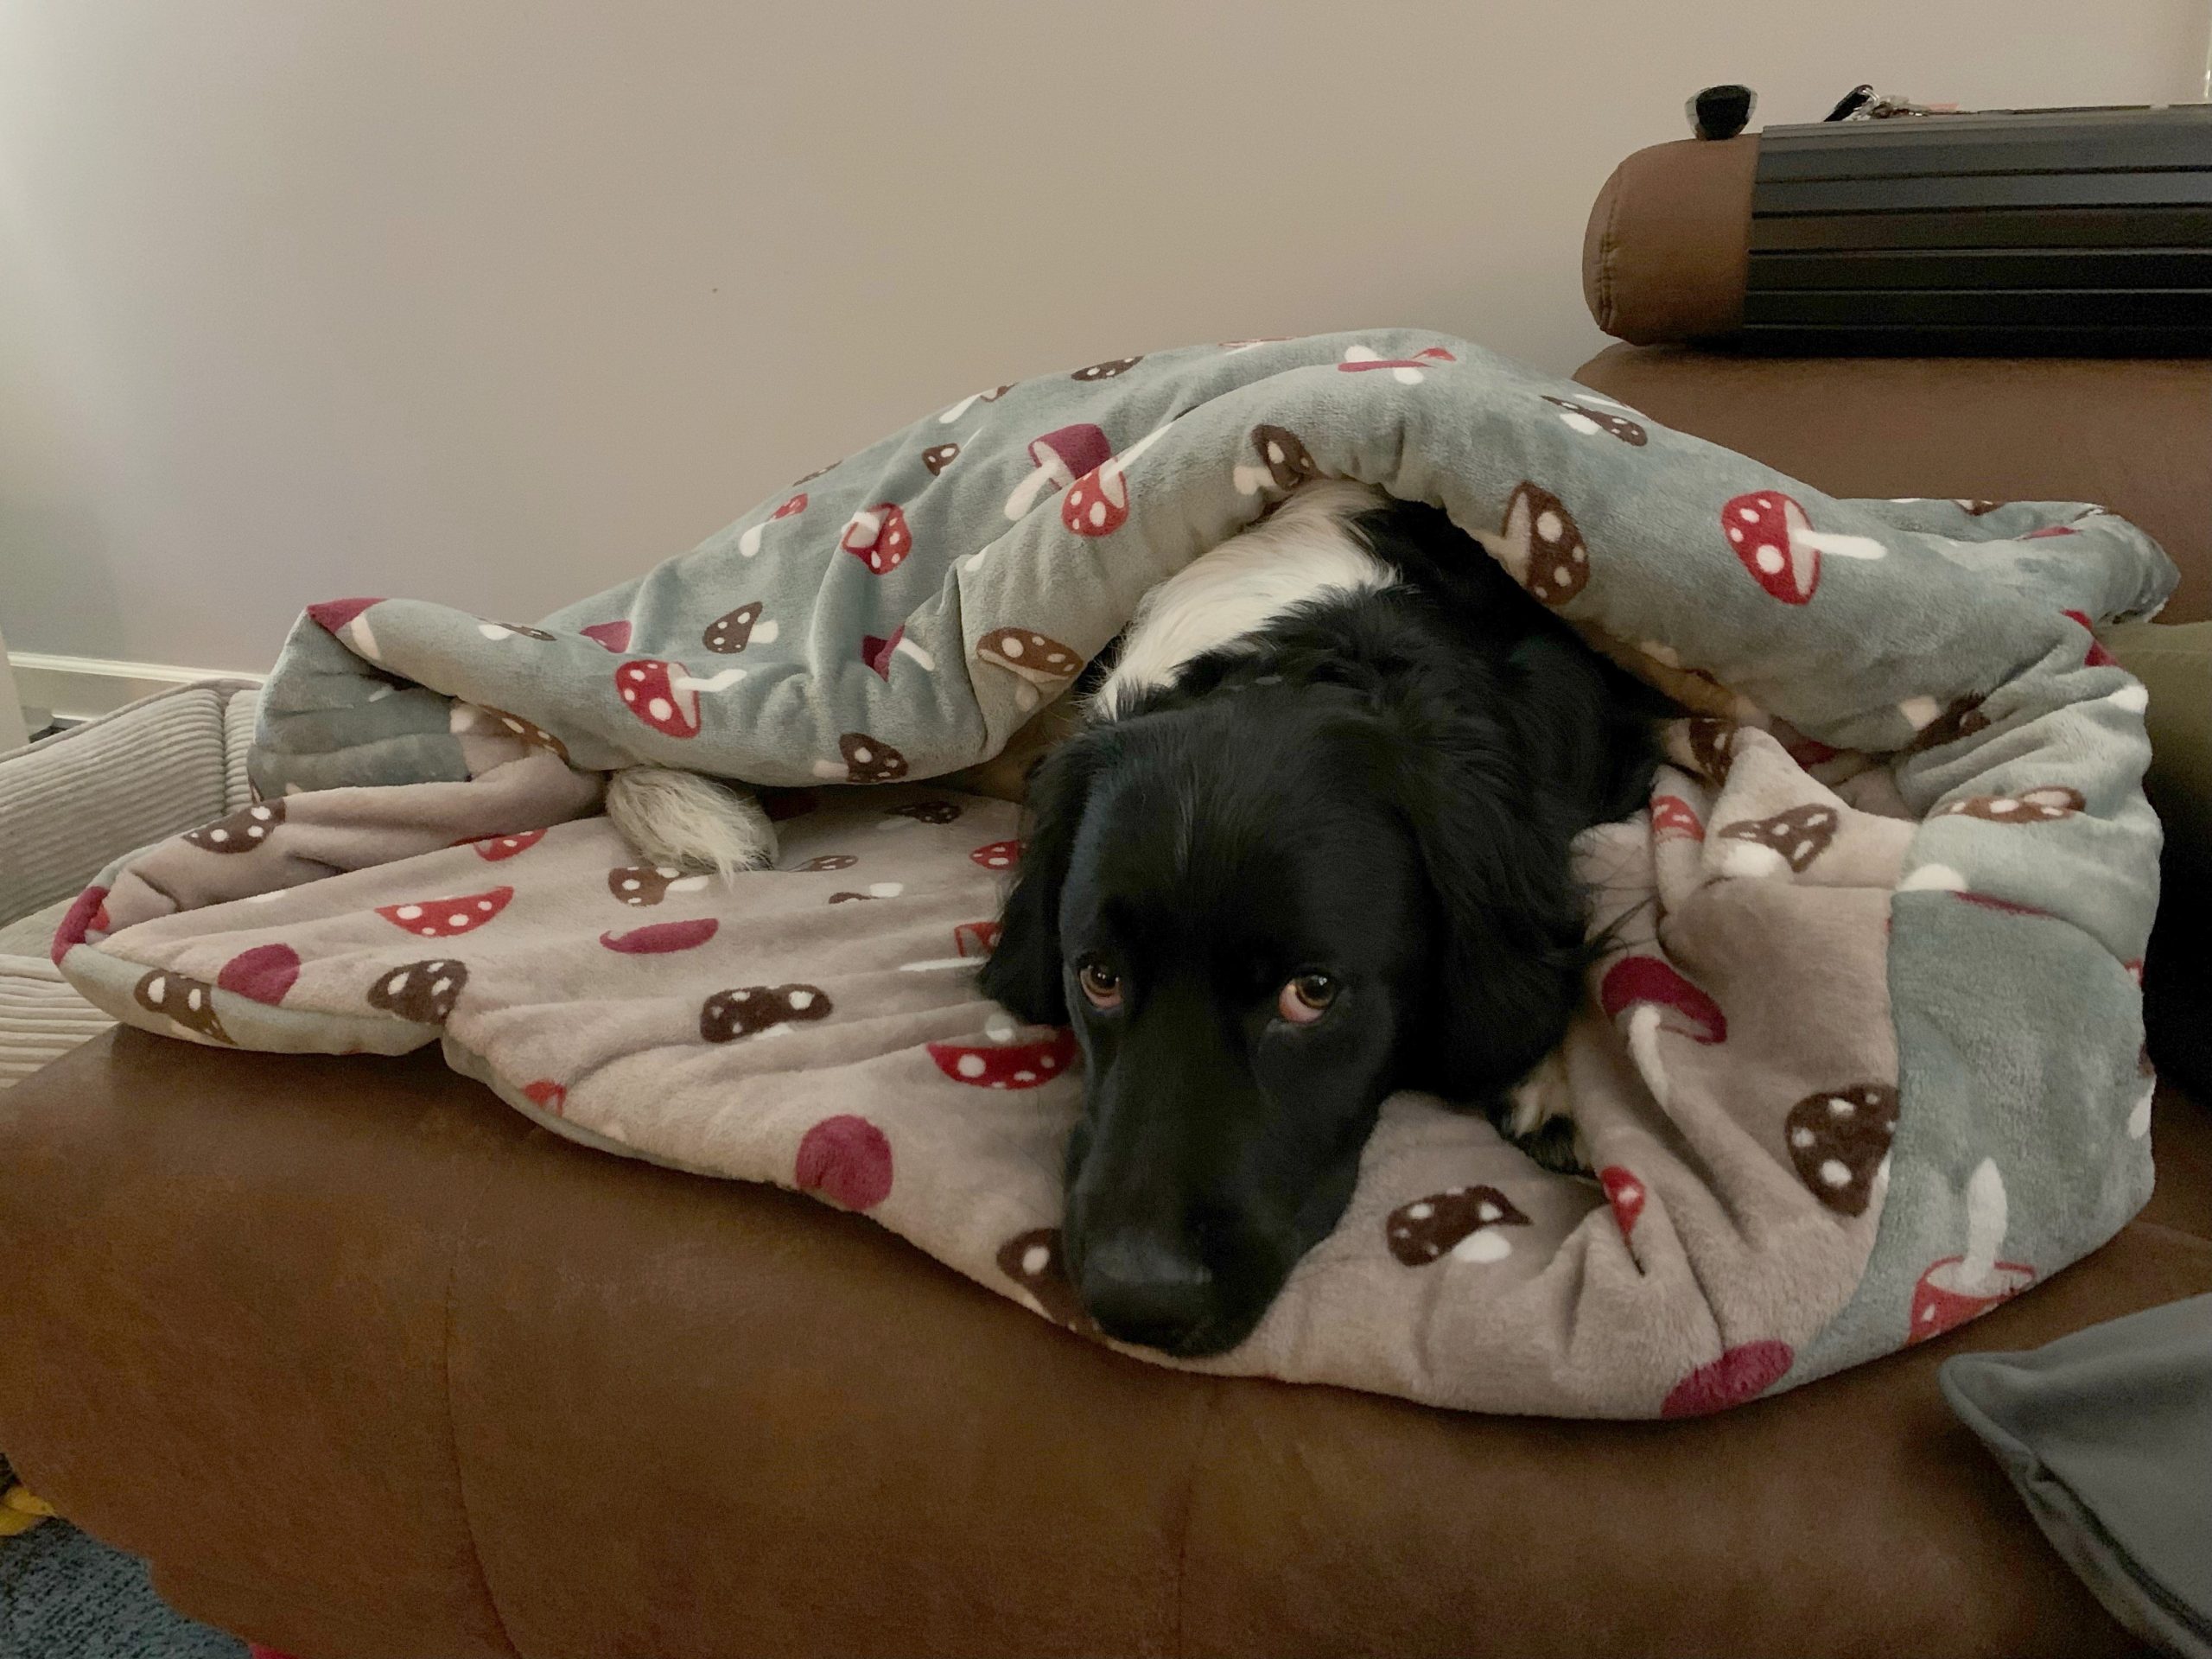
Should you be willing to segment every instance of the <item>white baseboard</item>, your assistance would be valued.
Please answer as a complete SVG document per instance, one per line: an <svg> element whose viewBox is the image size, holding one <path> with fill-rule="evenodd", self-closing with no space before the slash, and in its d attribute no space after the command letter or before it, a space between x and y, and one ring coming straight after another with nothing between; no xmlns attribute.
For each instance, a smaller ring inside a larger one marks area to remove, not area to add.
<svg viewBox="0 0 2212 1659"><path fill-rule="evenodd" d="M265 673L105 659L17 651L10 654L17 694L26 712L42 710L54 718L90 719L144 696L177 685L215 679L243 680L258 683L266 678Z"/></svg>

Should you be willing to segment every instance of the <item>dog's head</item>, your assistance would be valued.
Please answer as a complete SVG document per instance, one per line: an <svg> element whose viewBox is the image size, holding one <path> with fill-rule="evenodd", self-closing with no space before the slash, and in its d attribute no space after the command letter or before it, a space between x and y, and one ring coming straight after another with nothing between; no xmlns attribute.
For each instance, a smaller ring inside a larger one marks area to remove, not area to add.
<svg viewBox="0 0 2212 1659"><path fill-rule="evenodd" d="M1032 777L1027 849L982 988L1027 1020L1072 1024L1086 1061L1087 1107L1068 1148L1065 1258L1086 1307L1109 1335L1186 1357L1230 1349L1250 1332L1296 1263L1342 1217L1382 1099L1402 1085L1471 1099L1509 1086L1558 1040L1578 991L1583 916L1558 834L1548 834L1493 727L1478 713L1390 707L1346 686L1246 684L1085 733L1046 758Z"/></svg>

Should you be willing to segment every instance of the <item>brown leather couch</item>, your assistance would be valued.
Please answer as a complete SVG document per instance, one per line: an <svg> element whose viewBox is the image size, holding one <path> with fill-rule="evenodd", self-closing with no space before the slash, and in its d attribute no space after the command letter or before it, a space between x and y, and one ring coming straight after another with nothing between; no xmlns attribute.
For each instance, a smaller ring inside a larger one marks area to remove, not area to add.
<svg viewBox="0 0 2212 1659"><path fill-rule="evenodd" d="M1101 1351L941 1268L868 1221L773 1190L701 1179L579 1149L537 1128L427 1055L400 1061L221 1054L124 1032L81 1049L0 1101L0 1446L72 1520L151 1561L156 1585L182 1610L309 1659L778 1655L1856 1653L2093 1656L2133 1646L2064 1568L1936 1389L1935 1366L1967 1348L2022 1346L2212 1286L2212 1116L2170 1089L2153 1116L2159 1187L2148 1210L2102 1251L1978 1323L1894 1358L1709 1421L1628 1426L1459 1416L1339 1391L1174 1374ZM1608 351L1582 372L1591 385L1840 492L2098 499L2153 527L2188 569L2174 616L2212 610L2212 375L2202 364L1746 362L1667 346ZM1634 291L1616 252L1605 293L1616 308Z"/></svg>

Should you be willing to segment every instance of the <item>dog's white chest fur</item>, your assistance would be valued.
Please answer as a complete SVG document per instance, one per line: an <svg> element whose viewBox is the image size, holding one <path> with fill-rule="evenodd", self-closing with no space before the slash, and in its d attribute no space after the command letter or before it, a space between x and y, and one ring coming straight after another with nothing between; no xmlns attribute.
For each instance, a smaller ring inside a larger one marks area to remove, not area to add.
<svg viewBox="0 0 2212 1659"><path fill-rule="evenodd" d="M1126 633L1121 657L1090 705L1090 718L1105 721L1121 716L1137 696L1170 683L1182 665L1211 651L1233 646L1294 607L1326 595L1380 589L1397 581L1397 572L1375 555L1352 525L1353 520L1384 500L1371 486L1332 480L1309 486L1292 496L1269 517L1197 559L1145 594Z"/></svg>

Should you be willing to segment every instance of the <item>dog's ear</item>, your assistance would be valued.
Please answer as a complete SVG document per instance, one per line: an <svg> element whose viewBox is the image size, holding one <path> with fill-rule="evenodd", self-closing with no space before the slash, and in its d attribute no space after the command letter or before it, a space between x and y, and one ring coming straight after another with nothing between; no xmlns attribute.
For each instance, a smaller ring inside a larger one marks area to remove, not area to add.
<svg viewBox="0 0 2212 1659"><path fill-rule="evenodd" d="M1029 1023L1058 1025L1067 1021L1058 913L1079 825L1101 759L1096 741L1079 734L1044 756L1030 772L1025 812L1025 845L1016 880L1003 908L1001 934L978 978L983 993Z"/></svg>
<svg viewBox="0 0 2212 1659"><path fill-rule="evenodd" d="M1505 733L1480 711L1431 710L1393 722L1385 748L1391 791L1414 836L1438 906L1428 1029L1412 1034L1414 1055L1440 1091L1461 1099L1482 1098L1512 1085L1559 1043L1579 999L1589 952L1585 942L1586 903L1570 860L1571 830L1562 808L1516 763Z"/></svg>

